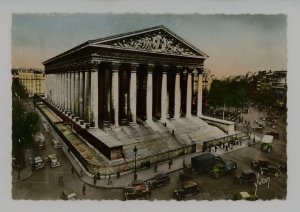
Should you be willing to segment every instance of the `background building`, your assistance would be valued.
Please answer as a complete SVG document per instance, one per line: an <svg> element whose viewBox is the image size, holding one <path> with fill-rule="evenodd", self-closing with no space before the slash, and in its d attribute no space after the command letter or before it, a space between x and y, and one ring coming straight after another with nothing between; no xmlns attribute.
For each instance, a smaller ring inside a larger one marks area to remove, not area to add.
<svg viewBox="0 0 300 212"><path fill-rule="evenodd" d="M20 84L23 85L24 88L28 94L29 97L33 97L35 94L40 96L44 96L45 92L45 75L43 70L35 69L12 69L12 75L13 79L19 79Z"/></svg>

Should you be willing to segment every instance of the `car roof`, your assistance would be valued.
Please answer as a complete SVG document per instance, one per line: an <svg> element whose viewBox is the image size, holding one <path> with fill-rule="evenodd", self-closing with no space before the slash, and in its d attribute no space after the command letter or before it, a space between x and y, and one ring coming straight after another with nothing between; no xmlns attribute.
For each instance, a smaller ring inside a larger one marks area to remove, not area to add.
<svg viewBox="0 0 300 212"><path fill-rule="evenodd" d="M246 174L250 174L254 173L254 171L250 169L246 170L243 170L242 173Z"/></svg>
<svg viewBox="0 0 300 212"><path fill-rule="evenodd" d="M182 186L182 187L187 188L188 187L192 187L198 184L192 181L187 181L183 183Z"/></svg>
<svg viewBox="0 0 300 212"><path fill-rule="evenodd" d="M159 173L155 175L154 178L159 178L166 177L168 175L164 173Z"/></svg>
<svg viewBox="0 0 300 212"><path fill-rule="evenodd" d="M69 189L65 189L63 192L64 194L69 195L73 193L75 193L72 189L68 188Z"/></svg>

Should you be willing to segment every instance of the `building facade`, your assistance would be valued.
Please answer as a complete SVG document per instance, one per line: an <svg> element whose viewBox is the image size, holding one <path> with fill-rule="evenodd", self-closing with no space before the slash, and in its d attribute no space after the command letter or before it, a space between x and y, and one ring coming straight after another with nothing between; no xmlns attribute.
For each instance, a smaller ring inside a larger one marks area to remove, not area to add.
<svg viewBox="0 0 300 212"><path fill-rule="evenodd" d="M165 120L170 117L177 118L184 116L188 117L193 115L200 116L202 112L202 76L204 60L209 56L163 26L159 26L142 30L95 40L91 40L52 58L44 62L46 78L46 99L51 102L61 111L68 114L75 119L91 127L100 127L111 126L116 127L120 125L135 124L139 122L145 122L150 123L154 120Z"/></svg>
<svg viewBox="0 0 300 212"><path fill-rule="evenodd" d="M24 88L28 94L29 97L33 97L35 95L44 96L45 92L45 76L44 71L35 69L13 69L12 71L13 75L13 79L19 79L19 81Z"/></svg>

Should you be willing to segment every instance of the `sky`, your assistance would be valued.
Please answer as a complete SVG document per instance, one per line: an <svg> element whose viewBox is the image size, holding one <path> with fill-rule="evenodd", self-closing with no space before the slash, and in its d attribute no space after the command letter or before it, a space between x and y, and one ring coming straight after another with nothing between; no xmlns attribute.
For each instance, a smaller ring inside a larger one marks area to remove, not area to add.
<svg viewBox="0 0 300 212"><path fill-rule="evenodd" d="M287 17L284 15L201 15L197 14L183 15L165 14L163 15L127 14L22 14L13 15L12 22L12 67L33 68L44 68L42 62L84 42L90 40L133 31L155 26L163 25L209 55L204 64L204 67L210 69L213 75L218 78L227 77L233 75L243 75L250 71L253 72L260 70L278 70L287 69Z"/></svg>

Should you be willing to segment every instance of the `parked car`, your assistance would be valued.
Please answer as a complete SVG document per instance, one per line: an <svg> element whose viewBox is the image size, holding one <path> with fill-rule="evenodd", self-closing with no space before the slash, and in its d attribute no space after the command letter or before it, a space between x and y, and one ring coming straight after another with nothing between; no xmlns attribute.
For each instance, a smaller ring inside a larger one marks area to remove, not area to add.
<svg viewBox="0 0 300 212"><path fill-rule="evenodd" d="M267 130L266 135L272 135L273 137L278 139L279 137L279 133L277 132L272 131L268 131Z"/></svg>
<svg viewBox="0 0 300 212"><path fill-rule="evenodd" d="M37 170L45 167L45 164L43 158L41 156L37 156L33 158L32 165L35 170Z"/></svg>
<svg viewBox="0 0 300 212"><path fill-rule="evenodd" d="M278 177L280 174L281 173L279 167L271 165L264 167L260 167L260 173L263 174L272 175L276 177Z"/></svg>
<svg viewBox="0 0 300 212"><path fill-rule="evenodd" d="M144 181L140 180L134 180L132 183L132 185L126 186L123 189L123 193L125 200L129 200L144 199L149 199L151 196L151 190L149 186Z"/></svg>
<svg viewBox="0 0 300 212"><path fill-rule="evenodd" d="M42 133L38 133L34 135L34 143L35 147L39 149L40 150L45 148L45 138L43 134Z"/></svg>
<svg viewBox="0 0 300 212"><path fill-rule="evenodd" d="M251 194L250 194L247 192L240 192L236 194L235 194L233 198L233 200L242 200L255 201L259 199L257 195Z"/></svg>
<svg viewBox="0 0 300 212"><path fill-rule="evenodd" d="M240 183L240 184L248 182L252 182L256 181L256 175L254 171L252 170L243 170L241 174L242 175L236 176L235 181L236 179L236 182Z"/></svg>
<svg viewBox="0 0 300 212"><path fill-rule="evenodd" d="M149 182L150 187L153 188L158 187L170 182L170 178L167 174L163 173L158 173L160 174L155 175L153 179L150 181Z"/></svg>
<svg viewBox="0 0 300 212"><path fill-rule="evenodd" d="M47 160L51 167L53 168L58 167L62 165L61 160L60 162L57 158L57 155L55 154L50 154L49 156L48 154Z"/></svg>
<svg viewBox="0 0 300 212"><path fill-rule="evenodd" d="M61 148L61 145L59 141L53 139L51 142L51 146L55 149L57 149Z"/></svg>
<svg viewBox="0 0 300 212"><path fill-rule="evenodd" d="M199 188L197 183L192 181L186 181L188 182L184 182L179 188L175 189L173 193L173 197L177 199L178 200L180 200L186 197L198 194L199 192Z"/></svg>
<svg viewBox="0 0 300 212"><path fill-rule="evenodd" d="M251 164L252 168L258 170L261 168L259 167L266 167L270 165L271 163L268 159L264 159L262 158L255 161L252 161Z"/></svg>
<svg viewBox="0 0 300 212"><path fill-rule="evenodd" d="M73 200L77 199L77 196L75 192L71 189L65 189L60 196L61 199L66 200Z"/></svg>

